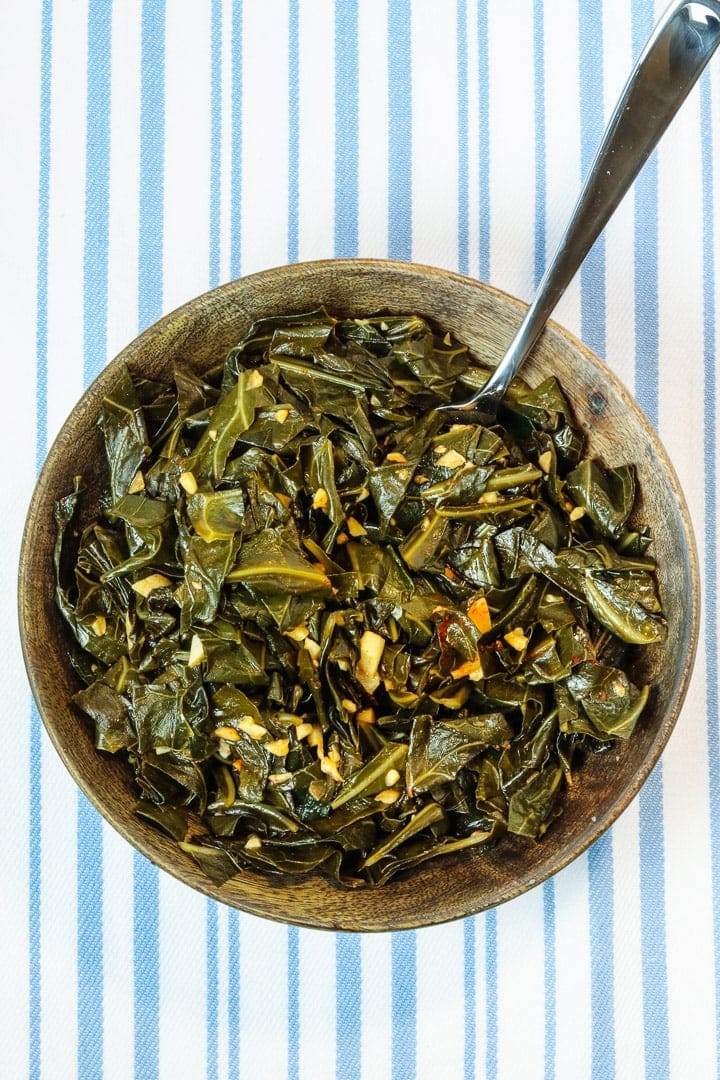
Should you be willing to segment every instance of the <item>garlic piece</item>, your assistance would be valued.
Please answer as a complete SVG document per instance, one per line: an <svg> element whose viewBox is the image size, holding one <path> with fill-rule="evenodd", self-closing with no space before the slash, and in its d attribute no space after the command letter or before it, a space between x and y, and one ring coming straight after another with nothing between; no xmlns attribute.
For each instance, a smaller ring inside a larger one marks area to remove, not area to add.
<svg viewBox="0 0 720 1080"><path fill-rule="evenodd" d="M371 630L365 630L360 639L360 658L356 670L356 677L365 690L372 694L379 685L378 669L386 643L383 637Z"/></svg>

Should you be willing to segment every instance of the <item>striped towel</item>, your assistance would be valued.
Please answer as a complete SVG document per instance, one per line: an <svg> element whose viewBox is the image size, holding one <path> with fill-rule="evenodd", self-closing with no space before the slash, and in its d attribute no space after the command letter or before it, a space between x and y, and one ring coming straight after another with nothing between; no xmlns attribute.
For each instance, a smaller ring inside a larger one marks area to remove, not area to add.
<svg viewBox="0 0 720 1080"><path fill-rule="evenodd" d="M706 587L700 652L686 707L663 759L634 803L605 837L553 880L493 912L434 929L364 937L288 928L217 906L153 868L102 822L65 773L31 705L15 628L15 570L24 510L48 445L85 385L137 332L180 303L222 281L276 264L327 256L391 256L457 269L528 299L558 238L613 103L661 8L650 0L36 0L0 6L0 99L4 409L2 419L2 654L6 688L1 789L6 815L1 893L0 1074L8 1079L277 1080L430 1080L706 1079L716 1075L720 959L720 744L718 720L716 345L720 247L720 59L712 64L557 310L557 319L608 360L658 427L684 485L697 532Z"/></svg>

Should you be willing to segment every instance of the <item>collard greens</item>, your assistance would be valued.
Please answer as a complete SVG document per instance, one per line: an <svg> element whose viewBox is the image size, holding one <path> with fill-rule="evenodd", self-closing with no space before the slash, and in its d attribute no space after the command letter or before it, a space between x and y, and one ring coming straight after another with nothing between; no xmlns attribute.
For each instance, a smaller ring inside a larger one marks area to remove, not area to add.
<svg viewBox="0 0 720 1080"><path fill-rule="evenodd" d="M261 320L216 368L199 376L190 363L177 366L174 389L119 373L98 417L107 450L108 479L93 522L77 533L82 482L57 504L57 602L78 643L72 660L84 684L74 701L93 722L100 751L125 754L137 780L138 813L173 836L218 883L246 867L278 874L324 873L343 886L378 885L434 856L495 843L507 832L538 839L561 810L563 790L586 754L630 736L650 693L627 677L633 648L663 640L665 629L644 530L628 526L636 492L632 466L610 469L586 457L562 389L552 377L533 390L516 381L493 428L447 423L431 409L486 378L463 345L414 316L339 320L320 310L307 315Z"/></svg>

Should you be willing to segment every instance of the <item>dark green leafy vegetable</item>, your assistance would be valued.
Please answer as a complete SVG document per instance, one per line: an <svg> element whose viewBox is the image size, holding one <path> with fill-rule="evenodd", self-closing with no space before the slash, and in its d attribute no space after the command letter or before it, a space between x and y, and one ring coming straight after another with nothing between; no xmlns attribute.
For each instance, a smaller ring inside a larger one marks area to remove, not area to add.
<svg viewBox="0 0 720 1080"><path fill-rule="evenodd" d="M137 780L138 814L175 838L218 885L245 868L288 876L320 871L345 888L378 885L435 857L497 843L505 832L537 840L562 810L563 789L584 755L631 736L651 692L629 678L634 647L663 641L665 630L645 528L630 522L635 496L634 471L585 458L568 402L555 378L532 389L517 380L494 427L443 423L431 408L487 377L465 347L415 315L339 320L319 310L306 315L260 320L209 374L177 365L174 391L121 371L99 415L108 459L108 481L93 520L78 532L82 482L56 505L56 599L78 645L72 661L84 684L74 702L93 721L98 750L125 754Z"/></svg>

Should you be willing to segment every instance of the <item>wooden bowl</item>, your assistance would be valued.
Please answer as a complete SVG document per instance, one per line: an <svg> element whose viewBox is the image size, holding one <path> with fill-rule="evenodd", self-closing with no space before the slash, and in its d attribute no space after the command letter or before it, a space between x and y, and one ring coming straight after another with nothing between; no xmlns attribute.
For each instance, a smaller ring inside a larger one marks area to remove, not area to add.
<svg viewBox="0 0 720 1080"><path fill-rule="evenodd" d="M241 279L196 298L148 329L109 365L76 405L50 450L29 508L19 567L19 617L26 667L39 711L53 743L79 787L120 834L157 865L207 895L254 914L299 925L348 930L394 930L438 923L482 911L523 893L563 868L602 834L639 791L665 745L679 713L691 673L699 625L698 567L691 525L677 478L659 439L630 394L604 364L568 332L551 323L523 373L532 385L554 372L568 395L591 452L611 466L630 461L637 467L640 491L635 518L652 526L662 597L669 627L668 642L642 650L634 679L652 684L651 700L633 737L611 754L591 755L565 799L563 813L539 843L508 835L489 854L471 850L426 864L380 889L343 891L319 877L286 883L245 871L218 888L175 843L133 814L135 799L130 770L122 760L95 750L91 726L69 702L79 685L68 659L69 632L54 604L53 552L55 499L71 490L75 472L84 471L90 502L97 491L105 459L95 418L121 361L146 377L170 381L174 358L191 358L197 369L217 361L242 336L252 319L273 314L306 311L323 304L335 315L364 315L379 309L427 316L468 344L477 357L494 364L500 359L525 309L520 302L488 286L445 271L408 264L367 260L340 260L285 266Z"/></svg>

